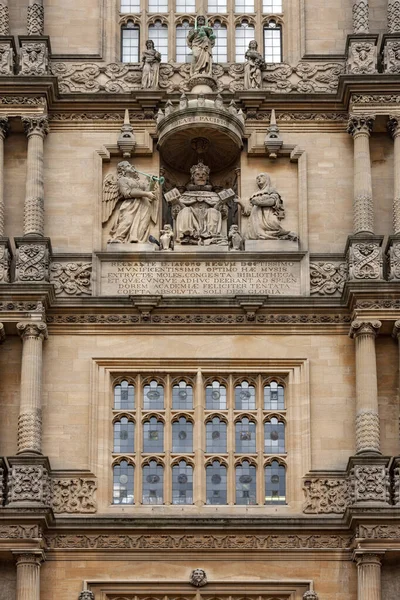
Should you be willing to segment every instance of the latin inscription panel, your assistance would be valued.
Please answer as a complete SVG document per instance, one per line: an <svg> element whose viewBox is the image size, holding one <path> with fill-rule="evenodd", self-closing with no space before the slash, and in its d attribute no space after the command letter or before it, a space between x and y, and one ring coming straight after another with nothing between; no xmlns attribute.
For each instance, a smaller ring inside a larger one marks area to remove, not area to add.
<svg viewBox="0 0 400 600"><path fill-rule="evenodd" d="M128 261L102 261L101 286L101 294L109 296L122 295L194 295L205 296L253 294L268 295L300 295L300 263L296 261L224 260L213 259L197 261L163 260L154 260L141 262L136 260Z"/></svg>

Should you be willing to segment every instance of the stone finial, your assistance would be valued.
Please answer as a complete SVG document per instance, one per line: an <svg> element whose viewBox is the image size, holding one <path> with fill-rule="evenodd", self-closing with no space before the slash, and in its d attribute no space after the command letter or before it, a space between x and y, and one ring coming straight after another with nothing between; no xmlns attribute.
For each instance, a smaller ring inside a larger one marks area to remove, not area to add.
<svg viewBox="0 0 400 600"><path fill-rule="evenodd" d="M167 100L166 104L165 105L165 115L166 117L170 115L174 110L173 104L172 104L171 100Z"/></svg>
<svg viewBox="0 0 400 600"><path fill-rule="evenodd" d="M129 115L129 110L125 109L124 122L121 128L121 132L118 138L117 143L120 150L124 158L130 158L133 151L134 151L136 144L136 140L132 125L131 126Z"/></svg>
<svg viewBox="0 0 400 600"><path fill-rule="evenodd" d="M163 111L160 108L157 113L157 117L156 120L157 125L165 118L164 115Z"/></svg>
<svg viewBox="0 0 400 600"><path fill-rule="evenodd" d="M44 30L44 13L43 0L29 0L29 3L27 11L27 29L28 35L37 36L43 36Z"/></svg>
<svg viewBox="0 0 400 600"><path fill-rule="evenodd" d="M224 109L224 106L223 99L221 95L222 94L217 94L217 95L214 102L215 108L222 109Z"/></svg>
<svg viewBox="0 0 400 600"><path fill-rule="evenodd" d="M366 134L370 135L372 131L375 118L375 115L370 114L368 115L350 114L348 123L347 128L347 132L354 137L358 134Z"/></svg>
<svg viewBox="0 0 400 600"><path fill-rule="evenodd" d="M39 135L44 138L48 134L49 130L48 118L46 114L41 116L25 116L21 117L25 132L28 138L33 135Z"/></svg>
<svg viewBox="0 0 400 600"><path fill-rule="evenodd" d="M275 109L272 109L271 112L270 123L268 127L266 136L264 141L264 145L268 154L270 159L276 159L279 151L283 145L283 141L280 135L278 126L276 120Z"/></svg>
<svg viewBox="0 0 400 600"><path fill-rule="evenodd" d="M367 335L371 336L376 337L382 324L380 320L364 321L356 320L352 322L349 334L351 338L356 338L362 335Z"/></svg>
<svg viewBox="0 0 400 600"><path fill-rule="evenodd" d="M37 338L46 339L48 338L47 325L41 322L35 323L37 322L21 322L16 324L17 330L19 334L23 340L29 338Z"/></svg>
<svg viewBox="0 0 400 600"><path fill-rule="evenodd" d="M235 116L237 116L237 112L238 112L237 106L234 100L231 100L231 101L228 107L228 112Z"/></svg>
<svg viewBox="0 0 400 600"><path fill-rule="evenodd" d="M8 0L0 0L0 35L3 36L8 36L10 35L9 12Z"/></svg>

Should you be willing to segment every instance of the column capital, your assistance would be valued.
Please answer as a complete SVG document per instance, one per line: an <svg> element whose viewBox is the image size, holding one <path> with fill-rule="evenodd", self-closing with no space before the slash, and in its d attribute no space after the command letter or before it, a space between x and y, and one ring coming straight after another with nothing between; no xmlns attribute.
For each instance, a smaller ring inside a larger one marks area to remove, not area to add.
<svg viewBox="0 0 400 600"><path fill-rule="evenodd" d="M21 322L17 324L17 330L21 338L24 340L28 338L39 338L43 340L48 338L48 333L46 324L42 322Z"/></svg>
<svg viewBox="0 0 400 600"><path fill-rule="evenodd" d="M27 31L28 35L42 36L44 32L44 13L43 0L29 0L29 4L27 10Z"/></svg>
<svg viewBox="0 0 400 600"><path fill-rule="evenodd" d="M347 127L347 132L354 137L361 134L368 135L368 137L371 133L373 128L375 118L375 114L366 114L362 115L350 113L348 122Z"/></svg>
<svg viewBox="0 0 400 600"><path fill-rule="evenodd" d="M94 600L94 594L93 592L88 590L83 590L79 595L78 600Z"/></svg>
<svg viewBox="0 0 400 600"><path fill-rule="evenodd" d="M16 563L17 567L23 565L31 565L35 566L40 567L41 563L45 561L44 553L42 552L36 553L30 552L18 553L14 552Z"/></svg>
<svg viewBox="0 0 400 600"><path fill-rule="evenodd" d="M8 117L6 116L0 116L0 139L4 139L7 135L10 127L9 124ZM1 12L0 14L0 21L1 19ZM1 5L0 3L0 7L1 9Z"/></svg>
<svg viewBox="0 0 400 600"><path fill-rule="evenodd" d="M358 552L356 551L353 556L353 560L356 562L357 566L371 565L380 567L385 553L383 552Z"/></svg>
<svg viewBox="0 0 400 600"><path fill-rule="evenodd" d="M377 320L365 321L356 320L351 323L350 331L349 334L351 338L356 338L362 335L367 335L371 336L375 338L378 334L380 328L382 324L381 321Z"/></svg>
<svg viewBox="0 0 400 600"><path fill-rule="evenodd" d="M396 138L397 136L400 132L400 115L389 115L389 117L387 123L387 129L392 138Z"/></svg>
<svg viewBox="0 0 400 600"><path fill-rule="evenodd" d="M49 130L48 118L47 115L42 115L40 116L25 116L21 117L25 132L28 138L33 135L39 135L44 139L47 134L48 134Z"/></svg>

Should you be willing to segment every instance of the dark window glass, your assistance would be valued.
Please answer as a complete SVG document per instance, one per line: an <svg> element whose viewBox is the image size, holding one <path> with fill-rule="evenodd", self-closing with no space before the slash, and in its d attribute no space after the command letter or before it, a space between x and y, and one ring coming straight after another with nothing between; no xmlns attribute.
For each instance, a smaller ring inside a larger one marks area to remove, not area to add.
<svg viewBox="0 0 400 600"><path fill-rule="evenodd" d="M236 467L236 504L241 505L256 505L256 469L254 466L250 465L248 461L242 461L244 462Z"/></svg>
<svg viewBox="0 0 400 600"><path fill-rule="evenodd" d="M151 462L143 467L143 504L154 504L158 505L163 504L163 467L155 462L157 461L149 461Z"/></svg>
<svg viewBox="0 0 400 600"><path fill-rule="evenodd" d="M227 426L225 422L221 421L218 417L214 417L211 421L207 422L206 427L206 453L227 453Z"/></svg>
<svg viewBox="0 0 400 600"><path fill-rule="evenodd" d="M176 410L193 410L193 390L191 385L187 385L185 381L180 381L179 384L173 386L172 397L172 408Z"/></svg>
<svg viewBox="0 0 400 600"><path fill-rule="evenodd" d="M123 417L114 423L114 452L119 453L134 453L134 423L130 421L125 417Z"/></svg>
<svg viewBox="0 0 400 600"><path fill-rule="evenodd" d="M191 466L187 465L185 461L180 461L178 465L173 466L172 473L172 504L193 504L193 470Z"/></svg>
<svg viewBox="0 0 400 600"><path fill-rule="evenodd" d="M156 380L152 380L149 385L144 385L144 401L143 406L145 410L164 410L164 390L163 386L158 384Z"/></svg>
<svg viewBox="0 0 400 600"><path fill-rule="evenodd" d="M154 416L149 421L145 421L143 425L143 452L148 453L156 453L164 451L164 426L162 422L157 420Z"/></svg>
<svg viewBox="0 0 400 600"><path fill-rule="evenodd" d="M235 410L255 410L256 406L255 393L255 387L252 385L250 385L245 381L235 387Z"/></svg>
<svg viewBox="0 0 400 600"><path fill-rule="evenodd" d="M244 417L244 418L237 422L235 426L235 436L236 440L235 451L238 453L256 453L256 427L255 423L250 422L248 418Z"/></svg>
<svg viewBox="0 0 400 600"><path fill-rule="evenodd" d="M121 461L120 464L113 466L113 504L134 504L134 467L126 462L128 461Z"/></svg>
<svg viewBox="0 0 400 600"><path fill-rule="evenodd" d="M213 381L212 384L206 387L206 409L211 410L224 410L227 408L226 399L226 388L217 381Z"/></svg>
<svg viewBox="0 0 400 600"><path fill-rule="evenodd" d="M227 472L226 467L220 464L219 461L213 461L212 465L208 465L206 468L206 503L210 505L225 505L227 502Z"/></svg>
<svg viewBox="0 0 400 600"><path fill-rule="evenodd" d="M274 454L281 453L285 453L285 426L283 422L279 422L277 418L272 418L266 422L264 427L265 433L265 453Z"/></svg>
<svg viewBox="0 0 400 600"><path fill-rule="evenodd" d="M193 424L189 421L182 417L178 421L173 423L172 428L172 452L177 453L189 453L193 452Z"/></svg>
<svg viewBox="0 0 400 600"><path fill-rule="evenodd" d="M264 387L264 406L265 410L285 410L284 393L284 387L273 380L270 384Z"/></svg>
<svg viewBox="0 0 400 600"><path fill-rule="evenodd" d="M286 500L286 494L285 467L281 465L276 461L272 461L271 465L267 465L265 468L265 504L285 504Z"/></svg>

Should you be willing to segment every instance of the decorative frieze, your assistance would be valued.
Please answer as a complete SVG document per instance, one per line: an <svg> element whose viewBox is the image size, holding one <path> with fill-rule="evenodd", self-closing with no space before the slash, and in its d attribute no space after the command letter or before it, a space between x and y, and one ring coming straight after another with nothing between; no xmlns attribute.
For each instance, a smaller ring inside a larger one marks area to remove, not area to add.
<svg viewBox="0 0 400 600"><path fill-rule="evenodd" d="M318 262L310 263L310 291L311 295L330 296L342 294L346 280L347 280L348 268L346 263Z"/></svg>
<svg viewBox="0 0 400 600"><path fill-rule="evenodd" d="M43 535L41 527L38 525L27 526L25 525L0 525L0 539L41 539Z"/></svg>
<svg viewBox="0 0 400 600"><path fill-rule="evenodd" d="M301 112L297 113L289 112L276 112L276 120L279 122L291 122L302 121L321 122L330 121L339 123L348 121L348 113L319 113ZM271 113L267 111L248 110L246 113L246 120L249 121L253 120L258 121L270 121L270 117Z"/></svg>
<svg viewBox="0 0 400 600"><path fill-rule="evenodd" d="M357 533L357 538L374 539L400 539L400 525L359 525Z"/></svg>
<svg viewBox="0 0 400 600"><path fill-rule="evenodd" d="M96 492L97 487L97 483L95 479L76 478L53 478L51 481L51 505L55 513L93 513L97 512Z"/></svg>
<svg viewBox="0 0 400 600"><path fill-rule="evenodd" d="M331 477L327 478L307 478L304 482L303 489L306 498L303 508L303 512L309 514L343 514L350 503L350 488L349 483L346 477Z"/></svg>
<svg viewBox="0 0 400 600"><path fill-rule="evenodd" d="M16 96L0 96L0 105L19 105L42 106L46 106L46 101L44 97L38 97Z"/></svg>
<svg viewBox="0 0 400 600"><path fill-rule="evenodd" d="M54 288L56 296L64 297L81 296L90 296L92 293L91 283L92 267L92 263L84 262L70 262L66 263L54 262L50 266L50 283L54 284Z"/></svg>

